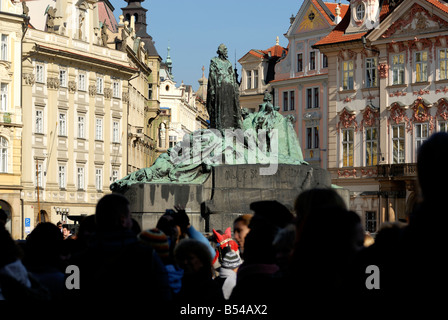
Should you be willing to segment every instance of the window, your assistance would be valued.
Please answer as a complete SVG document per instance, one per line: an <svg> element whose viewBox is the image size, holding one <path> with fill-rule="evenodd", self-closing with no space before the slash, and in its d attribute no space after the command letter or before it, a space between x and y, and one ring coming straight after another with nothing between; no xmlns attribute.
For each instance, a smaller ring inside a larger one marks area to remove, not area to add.
<svg viewBox="0 0 448 320"><path fill-rule="evenodd" d="M288 92L286 91L284 92L283 93L283 111L288 111Z"/></svg>
<svg viewBox="0 0 448 320"><path fill-rule="evenodd" d="M103 87L104 82L102 81L104 81L102 77L98 76L96 81L97 93L98 94L103 94L104 90L104 85Z"/></svg>
<svg viewBox="0 0 448 320"><path fill-rule="evenodd" d="M307 149L318 149L319 147L319 127L315 126L317 127L308 127L306 128L307 132Z"/></svg>
<svg viewBox="0 0 448 320"><path fill-rule="evenodd" d="M416 124L415 126L416 136L416 152L417 152L419 148L428 137L429 135L429 130L428 125L427 123L424 123L420 124Z"/></svg>
<svg viewBox="0 0 448 320"><path fill-rule="evenodd" d="M447 79L448 79L448 50L446 49L442 49L440 50L439 51L439 64L440 76L440 80Z"/></svg>
<svg viewBox="0 0 448 320"><path fill-rule="evenodd" d="M114 182L118 180L119 171L117 169L113 169L115 170L112 170L112 182Z"/></svg>
<svg viewBox="0 0 448 320"><path fill-rule="evenodd" d="M258 81L259 79L258 70L255 70L253 71L254 75L254 88L258 88Z"/></svg>
<svg viewBox="0 0 448 320"><path fill-rule="evenodd" d="M377 85L377 65L376 58L366 58L366 86L367 88L376 87Z"/></svg>
<svg viewBox="0 0 448 320"><path fill-rule="evenodd" d="M39 163L36 165L35 180L35 186L40 188L43 187L43 183L42 178L43 177L42 172L42 165L43 164Z"/></svg>
<svg viewBox="0 0 448 320"><path fill-rule="evenodd" d="M117 80L113 82L113 97L115 98L119 98L120 96L120 82Z"/></svg>
<svg viewBox="0 0 448 320"><path fill-rule="evenodd" d="M318 108L319 106L319 87L315 87L317 88L307 88L307 108L309 109L314 108Z"/></svg>
<svg viewBox="0 0 448 320"><path fill-rule="evenodd" d="M377 230L377 217L376 211L366 211L365 214L365 230L370 233L375 233Z"/></svg>
<svg viewBox="0 0 448 320"><path fill-rule="evenodd" d="M366 128L365 132L365 136L366 162L366 166L372 166L377 165L377 143L378 145L377 138L378 140L377 133L377 129L375 128Z"/></svg>
<svg viewBox="0 0 448 320"><path fill-rule="evenodd" d="M404 125L398 125L392 127L392 133L393 155L393 162L394 164L403 163L405 162L405 132Z"/></svg>
<svg viewBox="0 0 448 320"><path fill-rule="evenodd" d="M177 137L175 136L169 136L169 148L173 148L176 144L177 142Z"/></svg>
<svg viewBox="0 0 448 320"><path fill-rule="evenodd" d="M44 83L44 65L42 64L36 64L36 82L40 83Z"/></svg>
<svg viewBox="0 0 448 320"><path fill-rule="evenodd" d="M0 111L6 112L8 109L8 84L2 83L1 82L0 91Z"/></svg>
<svg viewBox="0 0 448 320"><path fill-rule="evenodd" d="M67 123L66 114L64 113L60 113L59 116L59 136L67 136Z"/></svg>
<svg viewBox="0 0 448 320"><path fill-rule="evenodd" d="M303 70L303 55L304 54L301 53L297 54L297 70L298 72L302 72Z"/></svg>
<svg viewBox="0 0 448 320"><path fill-rule="evenodd" d="M59 76L60 86L63 87L67 87L67 70L63 69L62 68L59 72Z"/></svg>
<svg viewBox="0 0 448 320"><path fill-rule="evenodd" d="M78 90L82 91L86 91L86 75L84 73L80 73L78 76Z"/></svg>
<svg viewBox="0 0 448 320"><path fill-rule="evenodd" d="M78 138L84 139L85 137L85 117L83 116L78 116Z"/></svg>
<svg viewBox="0 0 448 320"><path fill-rule="evenodd" d="M403 84L404 82L404 69L405 71L404 62L404 55L402 52L401 54L393 55L392 58L392 69L393 81L393 85Z"/></svg>
<svg viewBox="0 0 448 320"><path fill-rule="evenodd" d="M103 119L101 118L96 118L95 131L95 139L98 140L103 140Z"/></svg>
<svg viewBox="0 0 448 320"><path fill-rule="evenodd" d="M342 131L342 141L343 153L342 162L343 160L342 166L345 167L353 166L354 162L354 129L345 129L343 130Z"/></svg>
<svg viewBox="0 0 448 320"><path fill-rule="evenodd" d="M357 20L362 20L364 18L365 12L365 7L363 3L359 4L356 8L356 16Z"/></svg>
<svg viewBox="0 0 448 320"><path fill-rule="evenodd" d="M324 68L328 68L328 59L327 55L323 54L322 55L322 67Z"/></svg>
<svg viewBox="0 0 448 320"><path fill-rule="evenodd" d="M442 132L448 132L448 122L446 121L441 121L443 122L439 122L439 131Z"/></svg>
<svg viewBox="0 0 448 320"><path fill-rule="evenodd" d="M148 86L148 98L149 100L153 99L153 86L154 85L150 84Z"/></svg>
<svg viewBox="0 0 448 320"><path fill-rule="evenodd" d="M427 81L427 61L428 55L426 51L422 51L424 52L416 52L415 55L415 59L416 67L415 65L416 77L416 82L423 82Z"/></svg>
<svg viewBox="0 0 448 320"><path fill-rule="evenodd" d="M36 123L35 129L35 133L43 133L43 110L36 110L35 117L35 125Z"/></svg>
<svg viewBox="0 0 448 320"><path fill-rule="evenodd" d="M294 110L295 108L295 93L294 91L290 91L289 94L289 110Z"/></svg>
<svg viewBox="0 0 448 320"><path fill-rule="evenodd" d="M1 40L0 59L4 61L7 61L8 59L8 36L3 34L1 36Z"/></svg>
<svg viewBox="0 0 448 320"><path fill-rule="evenodd" d="M84 167L78 167L77 170L77 184L78 190L84 190L84 183L85 179L84 174Z"/></svg>
<svg viewBox="0 0 448 320"><path fill-rule="evenodd" d="M8 170L8 140L5 138L0 136L0 172L2 173L6 173Z"/></svg>
<svg viewBox="0 0 448 320"><path fill-rule="evenodd" d="M58 178L59 188L64 189L66 188L66 167L64 165L60 165L58 169Z"/></svg>
<svg viewBox="0 0 448 320"><path fill-rule="evenodd" d="M248 71L246 71L246 87L247 89L251 89L252 87L252 75L250 70Z"/></svg>
<svg viewBox="0 0 448 320"><path fill-rule="evenodd" d="M102 169L100 168L96 168L95 171L95 182L96 190L98 191L102 191L103 185L103 181L102 174L103 176Z"/></svg>
<svg viewBox="0 0 448 320"><path fill-rule="evenodd" d="M115 121L113 123L112 141L112 142L117 143L121 142L120 141L119 134L119 122Z"/></svg>
<svg viewBox="0 0 448 320"><path fill-rule="evenodd" d="M311 70L315 70L316 68L316 55L315 51L311 51L310 53L309 64L309 69Z"/></svg>
<svg viewBox="0 0 448 320"><path fill-rule="evenodd" d="M354 82L353 76L354 76L353 66L353 61L344 61L343 64L343 90L353 90L354 85L353 81Z"/></svg>

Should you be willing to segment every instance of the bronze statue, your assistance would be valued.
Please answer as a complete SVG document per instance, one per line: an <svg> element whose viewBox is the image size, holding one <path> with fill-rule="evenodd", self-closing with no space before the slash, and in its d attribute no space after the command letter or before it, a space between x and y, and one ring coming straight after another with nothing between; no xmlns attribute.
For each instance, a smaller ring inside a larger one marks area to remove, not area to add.
<svg viewBox="0 0 448 320"><path fill-rule="evenodd" d="M211 58L208 82L207 93L207 101L206 105L210 119L210 128L222 130L225 129L236 128L242 128L242 120L241 109L239 103L239 89L231 62L227 60L227 47L222 43L217 49L218 57Z"/></svg>

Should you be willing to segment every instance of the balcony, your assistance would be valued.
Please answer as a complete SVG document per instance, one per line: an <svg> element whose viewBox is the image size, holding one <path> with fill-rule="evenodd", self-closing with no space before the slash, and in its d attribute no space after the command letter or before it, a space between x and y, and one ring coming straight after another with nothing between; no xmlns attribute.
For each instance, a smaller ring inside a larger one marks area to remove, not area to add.
<svg viewBox="0 0 448 320"><path fill-rule="evenodd" d="M417 164L415 163L405 163L401 164L394 164L382 165L378 165L378 178L399 178L416 177L417 175Z"/></svg>
<svg viewBox="0 0 448 320"><path fill-rule="evenodd" d="M416 178L417 174L417 167L416 163L406 163L402 164L390 164L373 166L359 167L351 167L337 168L329 169L332 175L333 180L334 179L397 179Z"/></svg>

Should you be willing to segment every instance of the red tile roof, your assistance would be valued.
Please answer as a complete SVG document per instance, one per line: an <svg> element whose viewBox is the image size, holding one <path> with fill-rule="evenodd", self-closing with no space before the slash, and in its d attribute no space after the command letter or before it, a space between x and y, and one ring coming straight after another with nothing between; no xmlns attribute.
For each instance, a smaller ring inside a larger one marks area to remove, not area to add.
<svg viewBox="0 0 448 320"><path fill-rule="evenodd" d="M250 54L261 59L271 57L282 57L283 52L285 52L285 56L287 54L288 50L288 49L283 47L279 45L275 45L265 50L260 50L252 49L249 51L249 55Z"/></svg>
<svg viewBox="0 0 448 320"><path fill-rule="evenodd" d="M324 2L324 3L334 16L336 16L335 10L338 5L339 4L335 3ZM343 17L349 8L349 5L347 4L340 4L340 7L341 11L340 16Z"/></svg>

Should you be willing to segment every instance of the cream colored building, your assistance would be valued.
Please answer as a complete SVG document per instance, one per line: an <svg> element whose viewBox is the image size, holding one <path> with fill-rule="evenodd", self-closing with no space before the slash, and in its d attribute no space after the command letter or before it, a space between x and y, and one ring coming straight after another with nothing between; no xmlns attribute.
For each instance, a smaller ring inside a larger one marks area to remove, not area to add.
<svg viewBox="0 0 448 320"><path fill-rule="evenodd" d="M109 186L112 181L126 175L127 152L126 139L128 118L127 109L130 94L128 80L138 74L138 70L129 66L127 53L115 49L114 42L101 32L97 0L77 1L58 1L54 4L57 11L53 24L49 23L51 13L43 3L31 2L34 7L30 11L30 23L32 27L35 17L39 20L43 14L47 17L46 31L33 28L28 29L23 42L22 93L23 122L22 143L23 156L22 160L23 210L18 228L25 230L23 223L27 218L31 220L31 229L40 221L56 222L62 220L72 223L66 216L93 215L98 199L110 192Z"/></svg>
<svg viewBox="0 0 448 320"><path fill-rule="evenodd" d="M22 137L23 123L22 119L21 82L21 55L22 49L21 44L23 32L23 25L25 22L21 3L15 3L11 1L0 1L0 39L1 43L0 48L0 207L5 210L8 216L6 227L12 234L15 239L21 236L21 230L20 226L21 218L21 194L22 186L21 179L22 169L21 165L22 153Z"/></svg>

